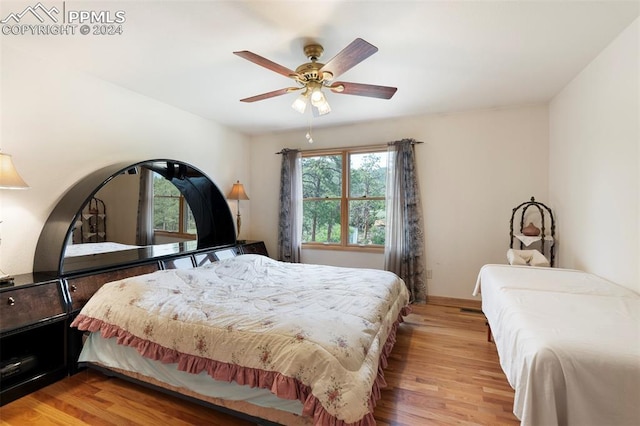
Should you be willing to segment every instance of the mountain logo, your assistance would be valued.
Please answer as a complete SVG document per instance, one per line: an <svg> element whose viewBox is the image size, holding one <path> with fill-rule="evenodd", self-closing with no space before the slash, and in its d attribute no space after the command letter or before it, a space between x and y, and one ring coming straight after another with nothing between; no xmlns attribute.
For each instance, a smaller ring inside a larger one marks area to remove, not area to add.
<svg viewBox="0 0 640 426"><path fill-rule="evenodd" d="M41 15L43 14L56 24L58 20L54 14L59 14L59 10L55 6L48 10L40 1L34 6L29 6L25 8L22 12L18 13L11 13L4 19L0 21L1 24L5 24L12 20L19 24L24 16L30 14L36 17L41 23L45 23L45 19Z"/></svg>

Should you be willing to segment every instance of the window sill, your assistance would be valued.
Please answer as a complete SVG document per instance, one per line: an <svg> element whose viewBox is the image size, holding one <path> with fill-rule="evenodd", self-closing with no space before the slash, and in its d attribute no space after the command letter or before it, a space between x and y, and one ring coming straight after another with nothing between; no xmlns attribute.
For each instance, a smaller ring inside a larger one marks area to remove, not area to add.
<svg viewBox="0 0 640 426"><path fill-rule="evenodd" d="M185 233L166 231L160 231L156 230L155 232L154 230L154 235L162 236L167 237L171 237L178 238L186 240L196 240L198 235Z"/></svg>
<svg viewBox="0 0 640 426"><path fill-rule="evenodd" d="M332 244L318 244L302 244L302 250L319 250L342 251L360 252L367 253L384 253L384 247L380 246L360 246L354 245L344 246Z"/></svg>

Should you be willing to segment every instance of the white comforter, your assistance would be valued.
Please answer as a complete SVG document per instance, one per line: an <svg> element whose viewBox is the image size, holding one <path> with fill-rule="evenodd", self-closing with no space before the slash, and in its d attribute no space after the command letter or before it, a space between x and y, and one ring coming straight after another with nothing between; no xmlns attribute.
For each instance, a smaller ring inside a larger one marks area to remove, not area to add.
<svg viewBox="0 0 640 426"><path fill-rule="evenodd" d="M236 366L254 371L274 371L309 387L313 395L330 415L346 422L355 422L370 414L373 385L378 374L380 356L390 334L408 303L409 297L405 284L396 275L385 271L282 263L258 255L243 255L191 270L166 270L104 285L87 303L73 325L119 338L122 343L134 346L149 356L178 363L180 368L197 373L199 369L226 367L225 371L234 370ZM144 345L151 346L152 350L143 349ZM215 359L215 366L206 363Z"/></svg>
<svg viewBox="0 0 640 426"><path fill-rule="evenodd" d="M502 368L515 392L514 413L524 425L572 425L587 426L640 425L640 295L596 276L575 270L497 265L485 265L480 271L474 295L482 291L482 307L490 325L498 351Z"/></svg>

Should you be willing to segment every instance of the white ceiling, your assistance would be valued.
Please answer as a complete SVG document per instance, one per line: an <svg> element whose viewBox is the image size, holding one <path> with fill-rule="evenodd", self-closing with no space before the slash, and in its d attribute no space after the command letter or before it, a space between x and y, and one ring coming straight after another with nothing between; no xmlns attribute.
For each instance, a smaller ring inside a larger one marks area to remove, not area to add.
<svg viewBox="0 0 640 426"><path fill-rule="evenodd" d="M548 102L639 15L639 1L351 1L65 1L66 10L125 11L126 17L122 35L27 36L1 36L2 44L89 73L99 78L249 134L304 128L310 119L289 108L296 93L249 104L238 99L294 85L292 80L231 54L238 50L248 50L292 69L307 61L302 50L306 41L320 42L326 50L320 62L326 62L358 36L378 47L378 52L341 76L338 80L398 87L398 91L391 100L327 93L333 112L312 121L316 128L393 117ZM0 19L38 1L1 3ZM45 6L62 8L63 2L41 0Z"/></svg>

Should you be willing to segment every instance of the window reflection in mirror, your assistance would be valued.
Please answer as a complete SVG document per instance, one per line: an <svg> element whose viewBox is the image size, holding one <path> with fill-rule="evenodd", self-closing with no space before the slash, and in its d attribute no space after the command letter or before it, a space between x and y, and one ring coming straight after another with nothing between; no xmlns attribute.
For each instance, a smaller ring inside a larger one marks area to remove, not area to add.
<svg viewBox="0 0 640 426"><path fill-rule="evenodd" d="M91 201L85 205L77 219L70 244L91 244L93 253L146 246L197 240L197 230L194 217L188 204L178 188L169 180L145 167L138 167L114 177L96 193ZM73 256L74 251L83 256L85 251L77 247L68 247L65 256Z"/></svg>
<svg viewBox="0 0 640 426"><path fill-rule="evenodd" d="M188 204L180 190L171 182L154 172L153 177L153 218L154 240L155 244L160 244L170 242L178 242L186 240L195 240L197 237L197 230L194 217Z"/></svg>

